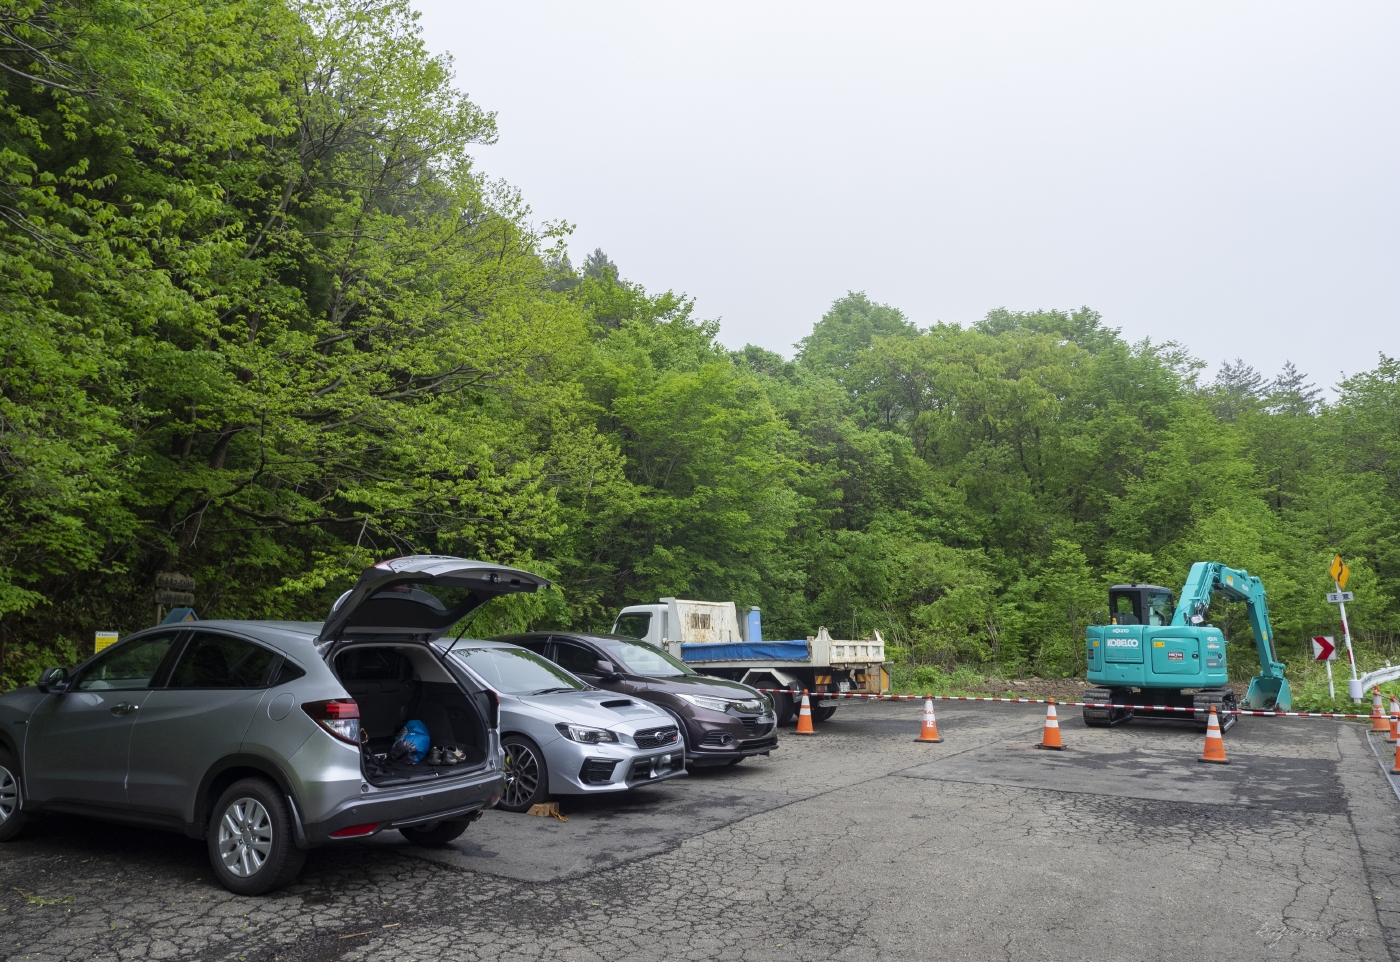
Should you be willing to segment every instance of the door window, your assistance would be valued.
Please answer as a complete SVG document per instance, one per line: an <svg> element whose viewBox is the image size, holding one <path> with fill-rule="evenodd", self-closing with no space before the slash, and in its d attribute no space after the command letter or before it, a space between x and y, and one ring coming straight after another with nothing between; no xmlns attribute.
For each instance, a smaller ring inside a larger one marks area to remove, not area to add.
<svg viewBox="0 0 1400 962"><path fill-rule="evenodd" d="M1168 593L1149 593L1147 597L1148 621L1149 626L1165 626L1170 624L1173 615L1172 608L1172 595Z"/></svg>
<svg viewBox="0 0 1400 962"><path fill-rule="evenodd" d="M514 638L509 640L514 644L540 655L545 655L548 639L544 637L538 638Z"/></svg>
<svg viewBox="0 0 1400 962"><path fill-rule="evenodd" d="M176 638L175 632L135 639L106 650L85 669L74 689L81 691L144 689L151 687L151 683Z"/></svg>
<svg viewBox="0 0 1400 962"><path fill-rule="evenodd" d="M1142 621L1140 613L1137 609L1140 597L1138 592L1125 592L1110 594L1110 604L1113 623L1123 625L1141 625Z"/></svg>
<svg viewBox="0 0 1400 962"><path fill-rule="evenodd" d="M576 674L585 674L598 675L596 663L601 657L590 648L572 642L556 641L554 647L554 661L561 666Z"/></svg>
<svg viewBox="0 0 1400 962"><path fill-rule="evenodd" d="M269 670L276 656L272 651L242 639L210 632L196 632L187 645L178 662L167 687L174 689L236 689L259 688L266 685Z"/></svg>

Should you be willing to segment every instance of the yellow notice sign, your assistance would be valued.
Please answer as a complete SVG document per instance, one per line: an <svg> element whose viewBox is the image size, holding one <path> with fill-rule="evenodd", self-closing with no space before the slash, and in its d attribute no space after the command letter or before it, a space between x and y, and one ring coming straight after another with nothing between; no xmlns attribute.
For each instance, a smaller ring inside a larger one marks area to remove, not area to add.
<svg viewBox="0 0 1400 962"><path fill-rule="evenodd" d="M119 636L117 631L102 631L100 630L95 633L95 652L99 652L116 642Z"/></svg>
<svg viewBox="0 0 1400 962"><path fill-rule="evenodd" d="M1335 555L1329 570L1329 574L1337 583L1339 590L1345 588L1350 573L1348 568L1344 563L1340 555Z"/></svg>

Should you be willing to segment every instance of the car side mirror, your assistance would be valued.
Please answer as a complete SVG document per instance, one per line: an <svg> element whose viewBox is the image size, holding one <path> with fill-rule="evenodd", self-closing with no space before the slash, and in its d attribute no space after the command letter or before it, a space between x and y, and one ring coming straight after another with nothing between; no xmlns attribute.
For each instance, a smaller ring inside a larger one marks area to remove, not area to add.
<svg viewBox="0 0 1400 962"><path fill-rule="evenodd" d="M595 671L607 681L616 681L621 679L622 675L613 664L606 660L598 659L595 663Z"/></svg>
<svg viewBox="0 0 1400 962"><path fill-rule="evenodd" d="M69 682L67 669L59 667L52 667L43 671L36 683L36 687L43 693L61 694L67 690Z"/></svg>

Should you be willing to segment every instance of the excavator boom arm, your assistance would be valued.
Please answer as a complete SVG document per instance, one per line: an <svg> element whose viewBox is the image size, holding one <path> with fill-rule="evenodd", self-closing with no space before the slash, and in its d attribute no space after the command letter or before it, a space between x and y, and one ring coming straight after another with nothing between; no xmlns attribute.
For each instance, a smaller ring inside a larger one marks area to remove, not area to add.
<svg viewBox="0 0 1400 962"><path fill-rule="evenodd" d="M1285 665L1276 659L1273 643L1273 634L1265 590L1260 579L1243 570L1232 569L1218 562L1195 562L1192 567L1172 620L1173 625L1191 626L1203 624L1213 594L1218 592L1232 599L1245 602L1259 656L1261 671L1252 681L1245 702L1246 707L1271 709L1278 705L1286 710L1291 701L1285 675Z"/></svg>

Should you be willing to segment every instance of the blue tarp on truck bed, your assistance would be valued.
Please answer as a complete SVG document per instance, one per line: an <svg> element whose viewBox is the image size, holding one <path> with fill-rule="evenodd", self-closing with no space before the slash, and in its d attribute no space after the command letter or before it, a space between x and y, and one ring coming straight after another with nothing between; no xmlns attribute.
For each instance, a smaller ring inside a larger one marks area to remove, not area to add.
<svg viewBox="0 0 1400 962"><path fill-rule="evenodd" d="M686 644L681 645L682 660L686 662L769 661L806 661L809 656L808 643L804 640L766 641L754 643Z"/></svg>

